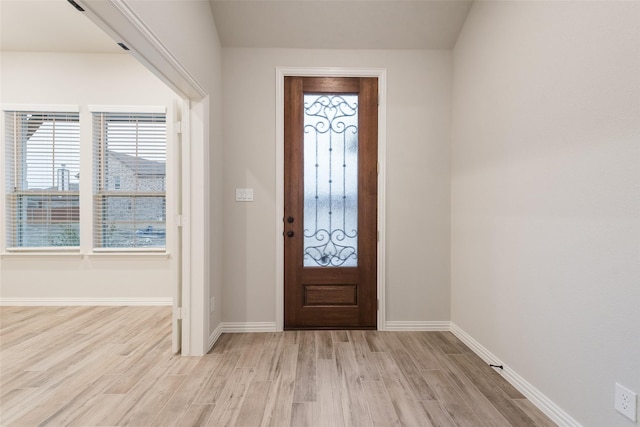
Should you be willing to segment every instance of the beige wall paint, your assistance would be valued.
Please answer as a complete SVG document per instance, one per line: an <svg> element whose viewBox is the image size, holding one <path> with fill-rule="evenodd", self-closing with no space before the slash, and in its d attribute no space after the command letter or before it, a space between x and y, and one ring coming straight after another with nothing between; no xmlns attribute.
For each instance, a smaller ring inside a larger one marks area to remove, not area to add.
<svg viewBox="0 0 640 427"><path fill-rule="evenodd" d="M83 150L91 148L90 114L87 109L88 105L99 105L164 106L170 110L177 98L175 94L130 56L123 54L66 54L2 52L1 96L0 103L28 105L74 105L79 106L83 125L81 144ZM155 258L138 258L130 255L116 258L108 256L79 257L37 256L19 255L0 258L0 298L70 298L100 299L104 298L141 299L172 298L176 266L172 260L165 257ZM83 252L88 252L91 248L83 246ZM88 206L85 199L83 206Z"/></svg>
<svg viewBox="0 0 640 427"><path fill-rule="evenodd" d="M387 163L386 168L387 230L387 321L436 321L449 319L449 143L451 71L451 51L373 51L258 49L224 48L223 52L224 196L223 321L228 322L275 322L275 196L275 147L276 67L346 67L387 69ZM235 188L253 188L255 201L251 203L235 203Z"/></svg>
<svg viewBox="0 0 640 427"><path fill-rule="evenodd" d="M451 254L452 319L455 323L582 424L586 426L627 426L631 423L613 410L613 389L616 381L640 393L640 283L640 68L640 2L475 2L454 51L452 166L452 247Z"/></svg>

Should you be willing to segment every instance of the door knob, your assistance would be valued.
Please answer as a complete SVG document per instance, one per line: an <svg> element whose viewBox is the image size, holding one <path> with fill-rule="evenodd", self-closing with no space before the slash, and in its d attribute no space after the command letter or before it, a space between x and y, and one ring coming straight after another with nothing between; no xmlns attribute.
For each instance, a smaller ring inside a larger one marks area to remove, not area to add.
<svg viewBox="0 0 640 427"><path fill-rule="evenodd" d="M289 231L286 232L286 235L291 238L292 237L295 235L294 231L289 230Z"/></svg>
<svg viewBox="0 0 640 427"><path fill-rule="evenodd" d="M294 218L292 216L288 216L287 218L287 222L289 223L293 223L294 222Z"/></svg>

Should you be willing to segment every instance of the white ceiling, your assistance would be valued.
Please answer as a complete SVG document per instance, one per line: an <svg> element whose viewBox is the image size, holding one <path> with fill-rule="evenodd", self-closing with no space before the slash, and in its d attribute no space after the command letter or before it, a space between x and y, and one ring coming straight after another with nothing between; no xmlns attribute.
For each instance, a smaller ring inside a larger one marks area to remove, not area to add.
<svg viewBox="0 0 640 427"><path fill-rule="evenodd" d="M221 0L210 0L222 45L226 47L256 47L362 49L448 49L453 47L473 0ZM0 49L7 51L29 51L103 53L122 53L121 48L109 37L65 0L0 0Z"/></svg>
<svg viewBox="0 0 640 427"><path fill-rule="evenodd" d="M0 49L4 51L68 52L85 53L120 53L124 51L108 36L85 16L78 11L65 0L0 0Z"/></svg>
<svg viewBox="0 0 640 427"><path fill-rule="evenodd" d="M210 0L222 46L228 47L336 48L357 49L452 49L463 25L472 2L467 0L281 0Z"/></svg>

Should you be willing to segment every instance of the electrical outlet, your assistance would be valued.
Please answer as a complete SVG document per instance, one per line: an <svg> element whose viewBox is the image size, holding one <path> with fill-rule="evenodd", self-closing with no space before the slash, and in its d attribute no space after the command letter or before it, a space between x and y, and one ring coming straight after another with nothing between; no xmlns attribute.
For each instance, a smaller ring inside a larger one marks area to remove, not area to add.
<svg viewBox="0 0 640 427"><path fill-rule="evenodd" d="M616 410L628 418L632 421L636 422L637 406L637 395L633 392L624 387L616 382L615 387L615 403L614 405Z"/></svg>

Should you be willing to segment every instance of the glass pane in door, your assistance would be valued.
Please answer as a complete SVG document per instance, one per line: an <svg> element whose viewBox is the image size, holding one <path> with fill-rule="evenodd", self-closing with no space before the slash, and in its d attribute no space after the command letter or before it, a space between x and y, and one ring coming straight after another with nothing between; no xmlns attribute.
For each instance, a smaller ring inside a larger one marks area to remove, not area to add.
<svg viewBox="0 0 640 427"><path fill-rule="evenodd" d="M303 266L308 267L356 267L358 260L358 94L304 94L304 216L303 220L304 234L304 257Z"/></svg>

